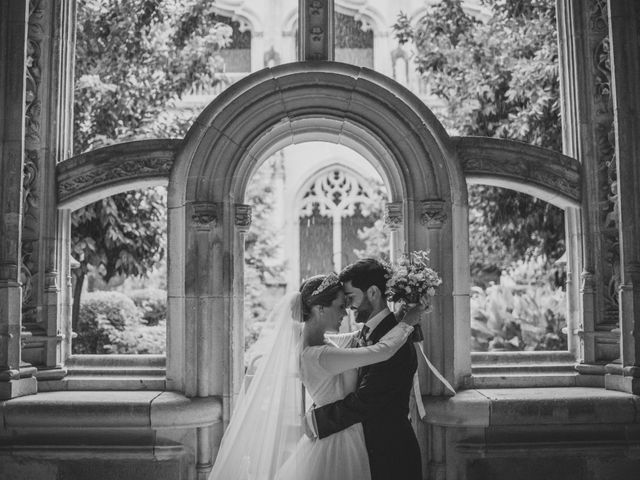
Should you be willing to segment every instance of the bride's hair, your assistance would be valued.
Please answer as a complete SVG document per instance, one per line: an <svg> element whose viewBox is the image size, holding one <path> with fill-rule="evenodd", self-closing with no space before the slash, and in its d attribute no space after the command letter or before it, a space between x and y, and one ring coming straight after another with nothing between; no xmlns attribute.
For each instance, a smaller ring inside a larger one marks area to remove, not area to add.
<svg viewBox="0 0 640 480"><path fill-rule="evenodd" d="M342 284L334 273L329 275L318 275L308 278L301 284L300 289L303 317L303 321L307 321L311 313L311 308L316 305L325 306L330 306L337 296L338 292L342 289Z"/></svg>

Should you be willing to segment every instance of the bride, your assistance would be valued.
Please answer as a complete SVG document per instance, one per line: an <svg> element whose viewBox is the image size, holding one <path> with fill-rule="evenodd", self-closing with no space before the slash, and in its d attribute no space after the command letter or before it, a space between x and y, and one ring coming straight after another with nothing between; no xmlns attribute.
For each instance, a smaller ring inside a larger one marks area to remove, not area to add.
<svg viewBox="0 0 640 480"><path fill-rule="evenodd" d="M387 360L405 343L420 315L419 309L412 310L375 345L357 348L359 332L331 335L326 332L337 332L346 313L345 296L336 274L314 276L302 283L299 292L286 296L273 311L269 320L275 326L270 349L265 355L244 397L239 399L222 442L209 480L369 480L371 476L362 425L359 423L326 438L313 440L306 437L302 428L304 401L303 385L317 407L340 399L356 389L358 368Z"/></svg>

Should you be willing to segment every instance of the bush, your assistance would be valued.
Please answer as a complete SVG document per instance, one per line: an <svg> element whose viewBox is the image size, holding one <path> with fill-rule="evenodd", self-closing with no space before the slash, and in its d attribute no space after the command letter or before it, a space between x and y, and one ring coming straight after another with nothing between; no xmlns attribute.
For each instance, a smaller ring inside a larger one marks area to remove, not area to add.
<svg viewBox="0 0 640 480"><path fill-rule="evenodd" d="M143 325L138 328L137 333L137 342L134 351L125 353L148 354L162 354L166 353L166 321L162 320L158 324L153 326Z"/></svg>
<svg viewBox="0 0 640 480"><path fill-rule="evenodd" d="M166 321L167 313L167 293L165 290L153 288L147 288L138 290L131 291L128 296L132 299L136 306L140 309L142 318L148 326L157 326L161 321Z"/></svg>
<svg viewBox="0 0 640 480"><path fill-rule="evenodd" d="M516 262L502 275L498 284L490 284L486 289L478 286L472 287L471 298L471 317L472 351L567 350L566 319L566 295L562 289L554 287L548 279L548 271L546 259L542 258Z"/></svg>
<svg viewBox="0 0 640 480"><path fill-rule="evenodd" d="M108 291L99 291L84 294L81 301L77 331L77 336L73 342L73 354L94 354L163 353L165 349L165 333L164 321L153 327L148 327L141 317L141 312L132 299L120 292Z"/></svg>
<svg viewBox="0 0 640 480"><path fill-rule="evenodd" d="M135 346L135 339L129 337L126 333L140 321L139 311L132 300L122 293L106 291L96 291L83 295L80 308L77 330L77 336L73 342L73 352L77 354L87 354L122 353L121 348L126 350Z"/></svg>

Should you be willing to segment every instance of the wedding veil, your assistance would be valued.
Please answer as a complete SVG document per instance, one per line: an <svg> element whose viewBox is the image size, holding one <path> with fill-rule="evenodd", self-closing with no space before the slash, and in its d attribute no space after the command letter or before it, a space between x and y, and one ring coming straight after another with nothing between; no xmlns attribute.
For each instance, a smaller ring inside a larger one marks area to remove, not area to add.
<svg viewBox="0 0 640 480"><path fill-rule="evenodd" d="M300 379L299 358L301 345L302 317L301 293L296 292L285 296L273 310L267 321L274 328L264 330L267 337L259 340L268 344L246 392L238 401L223 439L213 468L208 480L271 480L292 451L303 434L300 417L302 412L303 392Z"/></svg>

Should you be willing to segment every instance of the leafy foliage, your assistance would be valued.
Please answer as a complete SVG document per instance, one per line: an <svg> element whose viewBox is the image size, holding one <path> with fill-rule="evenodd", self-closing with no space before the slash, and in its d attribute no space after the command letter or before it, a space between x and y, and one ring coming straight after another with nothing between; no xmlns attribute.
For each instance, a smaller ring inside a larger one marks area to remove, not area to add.
<svg viewBox="0 0 640 480"><path fill-rule="evenodd" d="M109 197L77 210L72 214L72 253L84 265L88 264L99 266L102 277L107 283L115 274L140 276L150 269L164 256L166 237L166 191L162 186L142 191L131 191L124 194Z"/></svg>
<svg viewBox="0 0 640 480"><path fill-rule="evenodd" d="M390 261L390 233L385 225L384 218L384 209L387 199L387 195L386 188L382 182L378 182L373 185L371 200L364 213L375 220L372 226L359 229L357 233L358 238L364 243L364 248L355 250L354 252L358 258L365 258L370 257L377 258L385 262Z"/></svg>
<svg viewBox="0 0 640 480"><path fill-rule="evenodd" d="M543 256L536 260L520 261L503 273L499 283L490 285L485 289L477 286L472 288L471 303L471 320L472 350L477 351L567 350L566 313L565 292L560 289L555 289L545 277L546 260Z"/></svg>
<svg viewBox="0 0 640 480"><path fill-rule="evenodd" d="M155 288L146 288L129 292L128 296L134 301L134 303L141 313L142 320L149 326L153 326L157 325L162 321L166 321L167 315L167 291Z"/></svg>
<svg viewBox="0 0 640 480"><path fill-rule="evenodd" d="M520 0L516 2L489 0L483 2L492 9L493 16L483 23L465 13L459 0L443 0L431 7L414 29L402 13L394 27L398 41L402 43L414 42L416 69L427 79L431 92L446 101L446 115L442 120L449 131L463 135L485 136L517 140L559 151L561 146L559 87L554 2L550 0ZM519 257L540 252L557 259L563 252L564 217L562 211L543 201L510 190L486 186L470 186L470 222L471 238L480 240L472 246L472 261L478 270L489 263L477 259L489 258L499 269L506 264L498 261L508 251ZM513 259L513 255L506 255L507 262Z"/></svg>
<svg viewBox="0 0 640 480"><path fill-rule="evenodd" d="M427 81L431 93L444 100L446 107L443 123L452 134L490 137L517 140L561 152L560 109L554 0L485 0L484 4L492 9L492 17L482 22L466 14L459 0L442 0L432 6L414 28L402 13L394 27L399 43L414 42L416 69ZM470 262L473 284L471 304L473 350L566 349L564 292L547 280L553 261L561 256L564 250L564 216L562 210L528 195L493 186L469 185ZM523 275L525 271L536 273L534 277Z"/></svg>
<svg viewBox="0 0 640 480"><path fill-rule="evenodd" d="M211 75L210 65L216 54L229 40L231 28L205 12L213 8L194 1L178 3L168 0L78 0L74 118L74 149L77 153L120 141L152 137L183 137L193 120L194 112L172 109L173 102L197 83L213 86L220 80ZM72 324L76 327L83 283L90 266L102 275L105 283L115 275L144 276L164 256L166 225L166 195L163 189L151 189L115 195L78 210L72 216L72 253L81 265L73 272L76 278Z"/></svg>
<svg viewBox="0 0 640 480"><path fill-rule="evenodd" d="M282 160L277 156L273 156L257 169L247 187L246 198L246 203L252 205L252 224L245 238L245 294L244 298L245 334L245 347L248 348L258 337L262 321L266 320L271 306L270 300L271 296L270 289L283 282L282 277L285 265L283 260L282 243L282 236L273 222L273 214L276 201L274 186L278 175L283 175L283 167Z"/></svg>
<svg viewBox="0 0 640 480"><path fill-rule="evenodd" d="M168 0L80 0L78 5L74 121L74 150L79 153L106 144L161 133L161 137L182 137L192 121L193 113L166 112L169 106L187 90L198 84L214 85L220 80L211 74L211 63L215 61L215 54L230 40L231 28L206 12L213 5L190 1L180 5Z"/></svg>
<svg viewBox="0 0 640 480"><path fill-rule="evenodd" d="M144 276L164 257L166 240L166 190L163 186L144 190L132 191L106 198L72 212L71 246L72 254L79 263L79 268L74 269L75 282L74 291L74 306L72 314L72 325L77 326L81 295L84 279L90 269L97 273L103 281L107 282L116 275L127 276Z"/></svg>
<svg viewBox="0 0 640 480"><path fill-rule="evenodd" d="M163 322L156 327L146 327L141 319L140 312L131 299L120 292L92 292L84 296L80 310L79 322L76 329L77 337L73 343L73 350L75 354L158 353L165 353L165 343L164 334L165 326Z"/></svg>

